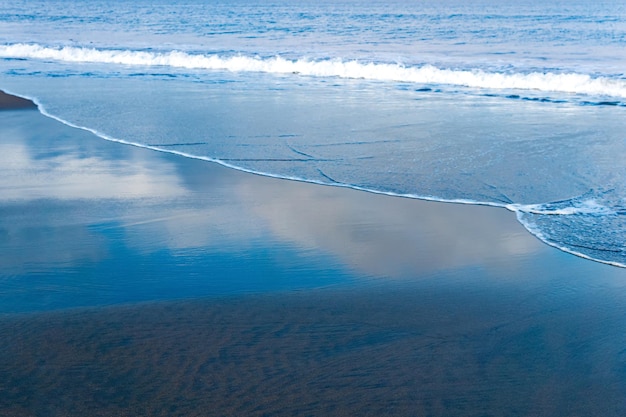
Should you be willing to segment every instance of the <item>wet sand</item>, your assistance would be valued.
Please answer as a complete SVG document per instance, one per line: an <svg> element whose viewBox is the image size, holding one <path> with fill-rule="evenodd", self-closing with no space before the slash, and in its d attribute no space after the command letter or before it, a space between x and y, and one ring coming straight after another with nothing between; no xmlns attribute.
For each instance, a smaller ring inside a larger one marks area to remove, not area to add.
<svg viewBox="0 0 626 417"><path fill-rule="evenodd" d="M512 306L478 290L473 296L407 287L374 291L329 291L164 303L36 315L28 318L8 319L0 323L2 334L11 334L11 343L4 339L0 366L3 376L0 415L104 415L108 416L159 415L201 416L212 415L369 415L618 416L624 412L624 355L623 317L617 313L615 299L606 303L612 314L596 312L588 316L587 306L546 311L533 303Z"/></svg>
<svg viewBox="0 0 626 417"><path fill-rule="evenodd" d="M626 271L574 257L547 246L528 234L509 211L494 208L432 203L254 176L208 163L107 142L29 111L10 109L0 112L0 385L0 416L122 416L293 415L617 416L626 414Z"/></svg>
<svg viewBox="0 0 626 417"><path fill-rule="evenodd" d="M0 110L5 110L28 109L36 109L36 105L32 101L19 97L7 94L0 90Z"/></svg>

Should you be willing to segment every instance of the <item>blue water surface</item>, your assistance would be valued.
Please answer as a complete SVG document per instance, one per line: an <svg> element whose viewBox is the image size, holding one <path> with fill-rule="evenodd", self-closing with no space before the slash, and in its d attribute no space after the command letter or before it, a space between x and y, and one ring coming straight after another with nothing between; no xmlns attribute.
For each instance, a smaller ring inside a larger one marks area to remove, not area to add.
<svg viewBox="0 0 626 417"><path fill-rule="evenodd" d="M575 2L423 1L364 2L347 0L310 4L292 0L268 2L233 0L216 2L18 1L0 6L0 88L35 99L44 113L107 138L202 159L261 174L427 199L501 206L513 210L526 228L543 241L572 253L618 266L626 265L626 197L625 80L626 8L613 2Z"/></svg>

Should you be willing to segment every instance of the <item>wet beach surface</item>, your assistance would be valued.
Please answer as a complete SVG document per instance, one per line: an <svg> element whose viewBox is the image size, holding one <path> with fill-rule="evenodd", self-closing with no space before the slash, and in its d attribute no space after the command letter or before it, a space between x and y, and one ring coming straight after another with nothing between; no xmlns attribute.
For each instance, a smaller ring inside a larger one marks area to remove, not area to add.
<svg viewBox="0 0 626 417"><path fill-rule="evenodd" d="M625 343L621 297L600 300L600 294L563 297L555 293L536 300L521 300L500 287L457 291L432 285L405 285L353 291L324 291L177 302L41 314L2 320L0 327L3 337L0 370L3 375L0 415L396 415L620 415L624 410Z"/></svg>
<svg viewBox="0 0 626 417"><path fill-rule="evenodd" d="M0 416L279 415L480 415L617 416L626 413L626 270L584 260L548 247L529 234L516 220L514 214L502 209L425 202L261 177L231 170L214 164L107 142L29 111L0 111Z"/></svg>

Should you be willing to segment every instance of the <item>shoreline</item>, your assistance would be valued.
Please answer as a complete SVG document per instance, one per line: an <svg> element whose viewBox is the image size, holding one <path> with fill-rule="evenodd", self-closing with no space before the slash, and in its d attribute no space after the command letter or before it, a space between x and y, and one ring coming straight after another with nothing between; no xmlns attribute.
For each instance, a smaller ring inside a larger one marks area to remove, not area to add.
<svg viewBox="0 0 626 417"><path fill-rule="evenodd" d="M571 255L580 263L592 262L610 268L624 269L607 263L586 258L552 246L533 235L515 218L515 213L503 207L475 204L459 204L413 198L272 177L231 168L218 163L103 139L85 129L71 127L43 114L20 111L14 114L24 118L25 122L16 121L22 132L13 143L4 143L9 153L15 149L21 159L9 163L4 175L4 198L0 199L0 207L21 207L23 216L31 216L34 227L69 229L78 234L67 241L58 239L53 243L66 253L49 259L36 252L28 265L20 263L20 255L0 265L9 274L29 273L64 256L79 266L67 270L73 274L83 267L96 268L103 255L75 247L75 243L83 241L85 247L128 244L124 236L104 237L110 221L121 224L112 228L135 234L138 239L122 256L143 258L142 252L201 250L194 262L202 262L224 242L212 246L209 239L198 234L218 229L228 237L259 239L254 250L281 245L296 256L304 250L311 250L332 265L332 271L318 271L324 283L372 281L381 278L408 279L448 270L522 262L522 268L539 256L557 262L566 262ZM79 214L77 222L53 224L38 216L41 203L50 210ZM2 93L3 101L12 104L8 111L37 108L31 101ZM36 242L21 241L11 250L28 254L32 247L51 244L44 239ZM165 242L176 238L176 230L182 226L190 240L171 245ZM249 220L247 229L233 220L234 214ZM203 216L217 212L217 221L199 220ZM137 301L162 300L162 295L150 297L137 297ZM202 193L216 193L208 207ZM225 242L240 251L242 241ZM97 205L103 205L103 212L110 210L110 217L98 212ZM239 291L245 291L247 280L241 279ZM148 242L152 235L158 236L157 242ZM236 208L232 214L221 206ZM118 210L121 201L129 207ZM150 226L165 226L165 232ZM121 288L113 287L112 293L121 292ZM254 285L264 288L262 279ZM305 279L309 283L315 287L315 280ZM26 127L35 120L33 130Z"/></svg>
<svg viewBox="0 0 626 417"><path fill-rule="evenodd" d="M127 146L133 146L150 151L163 153L182 158L192 159L208 163L214 164L246 174L257 175L271 179L300 182L300 183L341 188L395 198L404 198L426 202L475 206L490 207L508 210L516 215L517 220L528 233L546 245L561 251L586 260L619 268L626 268L624 264L614 261L598 259L568 247L560 245L540 236L542 233L532 230L524 225L519 216L524 213L516 204L504 204L458 199L448 200L426 196L403 194L381 191L340 183L327 183L297 178L286 177L244 169L219 160L187 154L182 152L163 149L105 136L96 132L89 128L74 125L48 114L30 99L8 94L0 90L0 110L38 109L41 114L69 127L87 132L103 140Z"/></svg>
<svg viewBox="0 0 626 417"><path fill-rule="evenodd" d="M189 259L188 272L190 276L198 273L192 263L225 270L214 255L223 251L230 256L254 256L268 250L271 254L262 266L284 277L278 286L284 289L325 285L337 285L383 278L414 279L434 272L483 264L500 264L502 257L515 256L524 259L552 250L525 230L510 211L495 207L453 204L405 198L247 173L210 162L104 140L85 130L73 128L39 113L8 111L3 116L16 124L4 144L9 162L4 166L1 205L7 212L5 228L10 244L6 251L9 255L0 266L9 275L48 274L84 291L91 290L67 277L87 273L101 276L103 270L136 264L135 258L147 264L145 270L137 269L137 276L155 274L172 286L176 285L157 268L160 261L152 258L158 251L169 253L166 264L175 269L177 255ZM289 270L272 262L284 252L297 261L297 268L310 268L307 257L313 256L312 267L317 277L313 279L305 275L294 288L290 284ZM210 294L273 289L258 278L253 285L243 275L238 283L218 291L219 282L205 289ZM120 281L108 289L110 296L94 305L117 303L118 294L132 291ZM165 291L143 296L136 289L129 302L163 299ZM59 301L49 302L50 308L72 307L59 290ZM178 296L188 297L197 283L189 279L187 289ZM111 247L119 247L117 256L110 257ZM98 292L94 290L89 299L98 300ZM63 214L59 216L40 215L47 212ZM214 233L221 238L212 243ZM251 262L250 270L260 266ZM32 230L42 230L31 237Z"/></svg>
<svg viewBox="0 0 626 417"><path fill-rule="evenodd" d="M210 163L107 141L34 112L8 110L0 113L0 376L0 416L54 415L149 416L166 415L504 415L624 415L626 389L623 323L626 300L626 270L573 256L545 244L528 233L511 212L500 208L423 201L253 175Z"/></svg>

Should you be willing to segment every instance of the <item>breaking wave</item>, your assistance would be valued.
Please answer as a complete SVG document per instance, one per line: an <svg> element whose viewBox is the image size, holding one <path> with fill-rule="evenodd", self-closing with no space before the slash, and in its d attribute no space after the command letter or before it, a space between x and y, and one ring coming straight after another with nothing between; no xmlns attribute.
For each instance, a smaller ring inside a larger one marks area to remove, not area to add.
<svg viewBox="0 0 626 417"><path fill-rule="evenodd" d="M408 66L397 63L379 63L337 59L314 60L304 59L291 60L277 56L268 58L241 55L227 56L188 53L179 51L160 52L87 48L81 47L49 47L36 44L19 44L0 45L0 58L51 60L78 63L96 63L132 66L154 66L189 69L223 70L237 72L258 72L280 74L296 74L319 77L332 77L427 84L436 84L487 89L509 89L528 90L626 98L626 79L575 73L535 72L524 73L516 72L490 72L478 69L452 69L438 68L429 64L418 66Z"/></svg>

